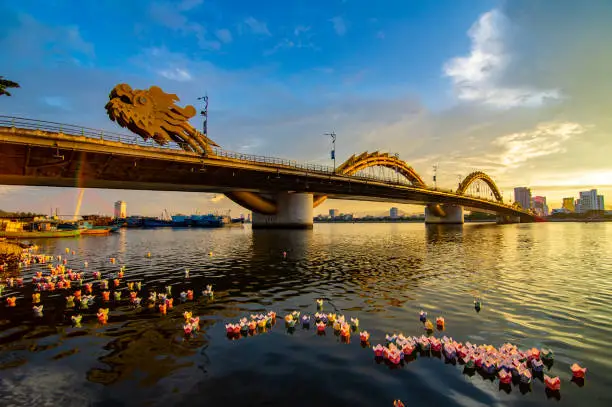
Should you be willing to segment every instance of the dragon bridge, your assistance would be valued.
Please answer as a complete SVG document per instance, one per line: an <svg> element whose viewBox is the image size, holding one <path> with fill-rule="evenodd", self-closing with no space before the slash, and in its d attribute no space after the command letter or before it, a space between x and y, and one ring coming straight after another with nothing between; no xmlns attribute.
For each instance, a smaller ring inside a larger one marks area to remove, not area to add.
<svg viewBox="0 0 612 407"><path fill-rule="evenodd" d="M167 94L159 87L153 86L146 90L132 89L128 84L119 84L111 90L108 102L105 107L109 118L146 140L151 139L161 146L173 141L186 151L209 155L216 155L212 147L219 147L216 143L193 127L188 121L196 115L196 110L191 104L182 108L174 104L180 100L175 94ZM376 151L353 155L334 170L336 175L355 176L367 168L376 167L391 169L406 179L412 187L427 188L424 181L413 168L396 156ZM263 215L275 215L278 211L278 203L276 199L262 194L246 191L226 192L228 198L245 208ZM492 179L484 173L478 171L470 174L461 182L456 192L461 195L465 193L470 185L479 180L487 184L498 202L502 202L502 195ZM443 206L431 203L428 207L433 214L442 217L446 216ZM313 207L317 207L328 198L323 194L316 194L313 198Z"/></svg>
<svg viewBox="0 0 612 407"><path fill-rule="evenodd" d="M171 141L177 143L183 150L205 154L214 155L212 148L219 146L192 126L189 121L196 113L196 109L190 105L181 108L174 103L180 101L176 94L167 94L159 87L153 86L146 90L132 89L128 84L119 84L111 90L108 102L105 107L109 118L146 140L150 138L160 145L164 145ZM360 171L372 167L383 167L393 169L408 180L415 187L426 187L420 176L405 162L386 153L366 152L359 155L354 155L336 169L337 175L355 175ZM261 194L245 191L226 192L227 197L243 207L261 214L271 215L277 213L277 204L274 199ZM316 207L328 198L324 195L314 195L312 207Z"/></svg>

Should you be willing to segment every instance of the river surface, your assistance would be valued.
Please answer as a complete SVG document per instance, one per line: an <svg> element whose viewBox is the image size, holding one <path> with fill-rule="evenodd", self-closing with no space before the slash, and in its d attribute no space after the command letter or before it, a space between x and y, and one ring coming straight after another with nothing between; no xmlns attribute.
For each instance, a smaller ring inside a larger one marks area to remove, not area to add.
<svg viewBox="0 0 612 407"><path fill-rule="evenodd" d="M32 313L33 274L45 266L38 265L1 275L24 276L24 288L5 288L0 309L0 406L338 406L392 406L394 399L402 399L407 406L554 405L597 407L612 405L612 223L540 223L519 225L467 224L463 226L425 226L421 224L316 224L313 231L252 231L250 227L213 230L123 230L117 235L40 241L41 252L68 257L68 267L84 272L84 281L93 281L92 272L115 273L125 264L125 276L119 287L124 299L103 304L110 309L108 325L99 325L95 313L101 304L100 290L94 287L97 303L88 310L65 309L67 291L42 292L43 318ZM445 363L444 358L422 357L394 368L375 361L371 346L385 341L385 333L424 334L418 315L421 308L433 317L446 317L445 331L433 333L437 336L448 335L459 341L499 346L508 341L522 348L549 347L555 352L554 365L545 373L562 378L561 394L550 397L540 379L534 379L530 389L500 389L498 380L463 373L462 366ZM371 333L370 347L362 348L357 333L345 344L328 328L325 336L317 336L315 328L286 331L283 316L293 310L314 315L317 297L325 299L324 310L360 318L360 328ZM269 331L239 339L228 339L224 325L272 309L280 315ZM144 304L150 290L162 291L171 284L175 305L165 316ZM186 338L183 334L183 310L200 316L201 332ZM143 307L131 308L125 283L142 280ZM576 362L588 368L584 387L571 382L570 364ZM193 288L196 299L181 304L179 292ZM214 298L211 302L200 294L206 284L213 284ZM83 314L82 328L73 328L69 316ZM17 295L17 307L4 306L6 296ZM475 312L474 297L482 297L482 311ZM65 247L77 252L66 256Z"/></svg>

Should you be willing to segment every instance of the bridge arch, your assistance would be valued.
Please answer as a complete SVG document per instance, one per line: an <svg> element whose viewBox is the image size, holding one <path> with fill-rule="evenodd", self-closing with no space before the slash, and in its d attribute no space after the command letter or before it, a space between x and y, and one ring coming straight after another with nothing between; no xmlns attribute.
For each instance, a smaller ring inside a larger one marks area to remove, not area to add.
<svg viewBox="0 0 612 407"><path fill-rule="evenodd" d="M404 161L395 156L392 156L387 153L381 153L377 151L371 153L365 152L359 155L353 155L336 169L336 173L342 175L354 175L359 171L367 168L377 166L384 167L398 171L400 174L410 181L413 186L418 187L426 187L425 183L415 170Z"/></svg>
<svg viewBox="0 0 612 407"><path fill-rule="evenodd" d="M503 197L500 191L493 180L489 176L483 172L479 171L476 171L469 174L459 185L457 190L457 194L464 194L468 187L474 182L481 180L487 184L490 187L493 194L498 202L503 202Z"/></svg>

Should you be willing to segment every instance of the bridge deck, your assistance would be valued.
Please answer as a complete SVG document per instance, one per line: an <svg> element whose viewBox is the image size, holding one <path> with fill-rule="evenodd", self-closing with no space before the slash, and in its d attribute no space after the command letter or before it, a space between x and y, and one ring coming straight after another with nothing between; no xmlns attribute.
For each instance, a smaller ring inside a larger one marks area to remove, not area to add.
<svg viewBox="0 0 612 407"><path fill-rule="evenodd" d="M78 134L0 126L0 184L42 186L204 192L250 191L264 193L273 193L285 191L308 192L326 194L331 198L361 200L370 200L417 204L452 204L464 206L468 209L531 218L530 214L499 202L461 195L447 191L415 187L405 183L355 176L335 175L331 167L298 163L294 161L226 152L217 150L215 155L202 156L175 148L160 148L122 136L93 135L82 132ZM119 142L118 137L126 138Z"/></svg>

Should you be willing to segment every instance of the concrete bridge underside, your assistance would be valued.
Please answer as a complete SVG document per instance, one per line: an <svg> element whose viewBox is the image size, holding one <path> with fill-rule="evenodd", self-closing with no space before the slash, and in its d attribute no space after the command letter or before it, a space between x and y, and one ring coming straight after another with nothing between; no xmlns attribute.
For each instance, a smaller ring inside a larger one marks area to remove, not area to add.
<svg viewBox="0 0 612 407"><path fill-rule="evenodd" d="M297 219L307 227L312 225L313 200L323 195L332 198L425 205L431 208L450 208L459 207L516 218L520 217L521 221L533 221L530 217L499 203L446 192L338 175L318 173L279 165L271 166L212 156L206 157L190 152L138 146L124 143L57 134L51 137L0 132L0 184L15 185L93 188L223 193L238 196L243 192L254 192L275 197L279 205L276 216ZM261 218L260 222L269 226L299 226L294 222L289 221L284 225L282 221ZM309 218L310 222L301 222Z"/></svg>

